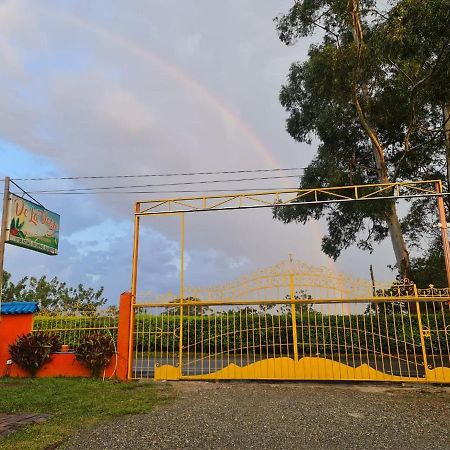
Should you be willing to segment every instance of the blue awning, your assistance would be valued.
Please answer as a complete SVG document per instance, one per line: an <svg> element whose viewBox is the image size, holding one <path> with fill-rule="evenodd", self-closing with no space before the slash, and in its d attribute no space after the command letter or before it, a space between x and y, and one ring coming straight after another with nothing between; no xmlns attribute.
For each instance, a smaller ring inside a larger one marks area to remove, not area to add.
<svg viewBox="0 0 450 450"><path fill-rule="evenodd" d="M0 314L4 315L21 314L28 314L37 312L39 309L37 302L22 302L16 301L14 302L6 302L0 304Z"/></svg>

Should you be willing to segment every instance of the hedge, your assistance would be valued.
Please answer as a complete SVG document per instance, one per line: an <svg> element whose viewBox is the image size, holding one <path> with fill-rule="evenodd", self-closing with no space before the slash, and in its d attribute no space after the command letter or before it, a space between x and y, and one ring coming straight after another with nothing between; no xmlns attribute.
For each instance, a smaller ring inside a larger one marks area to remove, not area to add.
<svg viewBox="0 0 450 450"><path fill-rule="evenodd" d="M376 316L364 315L330 316L317 313L310 313L297 318L297 340L300 350L306 354L328 354L353 348L356 353L360 348L374 352L406 354L415 351L420 353L421 343L417 315L391 315L378 322ZM214 353L237 352L246 347L261 349L263 353L275 354L285 354L288 346L292 348L293 337L292 328L292 319L290 315L242 315L231 313L217 316L183 317L183 348L189 347L190 351L200 351ZM170 316L136 315L134 348L138 351L150 351L177 352L179 347L179 317ZM429 324L422 319L424 325L430 328L430 337L424 339L427 350L449 354L444 328L444 318L442 314L432 317ZM445 323L450 325L450 315L445 315Z"/></svg>
<svg viewBox="0 0 450 450"><path fill-rule="evenodd" d="M47 316L35 315L33 321L33 331L42 330L52 332L58 335L62 343L67 345L71 348L78 346L81 338L85 335L97 331L103 331L111 335L116 343L117 339L118 323L118 317L104 316L88 317L90 316Z"/></svg>
<svg viewBox="0 0 450 450"><path fill-rule="evenodd" d="M297 316L297 338L299 350L307 354L326 354L353 349L358 353L360 348L373 352L400 354L420 352L421 343L417 315L396 314L385 317L367 314L334 316L312 312ZM192 317L183 316L183 347L189 347L190 351L199 351L215 353L230 352L240 352L241 348L254 348L273 355L286 354L288 348L292 351L293 334L292 329L292 317L288 315L222 313L221 315L207 315ZM138 351L178 352L179 347L180 320L179 316L163 314L159 315L138 314L135 319L134 348ZM41 316L37 315L34 319L34 330L52 331L59 335L62 342L73 348L78 344L81 337L96 330L103 330L117 339L118 317L73 317ZM450 324L450 314L439 314L429 316L429 323L426 317L422 317L423 326L430 329L430 336L424 338L427 351L448 354L449 336L445 335L444 326Z"/></svg>

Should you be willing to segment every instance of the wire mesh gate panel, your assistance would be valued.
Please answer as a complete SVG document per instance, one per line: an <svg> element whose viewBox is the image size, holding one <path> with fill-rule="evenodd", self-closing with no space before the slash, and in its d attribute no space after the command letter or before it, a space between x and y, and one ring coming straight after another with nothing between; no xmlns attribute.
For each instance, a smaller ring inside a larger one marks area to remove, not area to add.
<svg viewBox="0 0 450 450"><path fill-rule="evenodd" d="M202 289L186 288L184 298L180 299L170 293L164 296L141 296L134 306L133 361L133 377L164 379L255 379L401 381L450 382L450 317L448 289L419 289L407 280L396 282L393 286L375 288L365 280L359 280L322 268L311 267L298 261L287 261L240 279L232 284Z"/></svg>

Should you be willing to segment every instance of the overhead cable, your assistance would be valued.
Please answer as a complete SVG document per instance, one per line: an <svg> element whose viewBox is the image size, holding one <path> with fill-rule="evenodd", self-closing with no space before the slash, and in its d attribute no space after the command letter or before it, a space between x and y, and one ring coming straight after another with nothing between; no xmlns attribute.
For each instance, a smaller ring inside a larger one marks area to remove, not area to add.
<svg viewBox="0 0 450 450"><path fill-rule="evenodd" d="M104 191L123 189L150 188L156 187L171 186L196 185L201 184L208 184L237 182L248 181L255 181L276 179L299 178L299 174L294 175L275 176L248 178L230 179L218 180L219 179L211 180L207 180L183 182L165 183L153 184L131 185L112 186L106 187L102 186L98 187L58 189L52 190L53 189L29 191L31 193L35 194L52 193L86 192L93 191L98 193Z"/></svg>
<svg viewBox="0 0 450 450"><path fill-rule="evenodd" d="M213 193L218 192L227 193L268 191L295 190L299 187L278 187L254 188L246 187L248 188L233 189L235 188L227 189L215 189L193 190L166 190L150 191L146 190L140 191L117 191L113 190L98 192L94 191L82 192L59 192L45 191L40 193L40 195L82 195L127 194L165 194L172 193L170 194L183 193Z"/></svg>
<svg viewBox="0 0 450 450"><path fill-rule="evenodd" d="M191 172L171 173L136 174L116 175L74 176L70 177L50 177L28 178L13 178L17 181L46 181L71 180L94 179L106 179L129 178L163 177L182 176L211 175L228 174L251 173L278 172L298 170L304 170L304 167L296 167L292 168L259 169L240 170L220 171Z"/></svg>

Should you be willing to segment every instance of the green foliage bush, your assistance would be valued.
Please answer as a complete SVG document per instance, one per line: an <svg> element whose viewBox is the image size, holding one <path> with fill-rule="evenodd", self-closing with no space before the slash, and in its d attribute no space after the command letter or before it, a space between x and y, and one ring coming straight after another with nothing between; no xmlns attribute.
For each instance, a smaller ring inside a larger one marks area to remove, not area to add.
<svg viewBox="0 0 450 450"><path fill-rule="evenodd" d="M344 350L351 347L356 350L362 349L378 353L420 353L421 342L417 315L396 314L385 317L368 314L332 316L315 312L297 317L297 339L300 349L306 354L327 354ZM209 315L183 318L183 348L189 347L190 351L220 353L240 351L241 348L261 348L262 352L274 355L285 354L288 348L292 349L292 317L287 314L281 315L259 314L243 314L230 313L219 316ZM179 317L140 314L136 316L134 347L136 351L165 352L177 352L179 348ZM429 318L426 325L430 330L430 337L425 338L425 346L429 352L438 350L438 346L445 342L444 319L446 324L450 324L450 315L438 314Z"/></svg>
<svg viewBox="0 0 450 450"><path fill-rule="evenodd" d="M115 353L115 348L113 340L108 334L97 332L83 336L77 348L75 349L76 359L91 370L92 375L95 377L99 377L102 371L108 366L111 361L112 357Z"/></svg>
<svg viewBox="0 0 450 450"><path fill-rule="evenodd" d="M34 377L43 364L51 360L50 354L57 351L61 348L61 343L58 336L54 333L40 332L35 332L21 335L15 343L9 346L9 351L12 361L25 370L29 372L32 377Z"/></svg>
<svg viewBox="0 0 450 450"><path fill-rule="evenodd" d="M397 345L399 353L420 351L420 338L417 314L380 314L378 320L375 314L343 315L323 315L315 311L299 313L297 310L297 330L299 346L306 354L327 353L343 351L345 347L361 348L376 352L397 352ZM264 351L277 354L286 353L287 349L292 347L292 318L289 314L247 313L230 312L219 317L209 314L183 317L183 346L193 350L207 352L229 352L237 351L248 346L263 347ZM171 352L178 351L180 320L179 316L163 314L159 315L137 314L135 322L135 338L134 347L136 351L158 351ZM35 316L35 329L56 329L65 327L65 330L57 331L62 342L76 349L84 335L92 333L92 328L110 334L116 342L117 337L117 317L106 322L103 317L65 317L63 324L60 317L54 316L47 317ZM437 313L422 316L423 325L430 330L430 337L425 338L425 345L428 351L439 352L439 343L446 343L444 327L450 324L450 314ZM441 349L444 353L448 350L445 344Z"/></svg>

